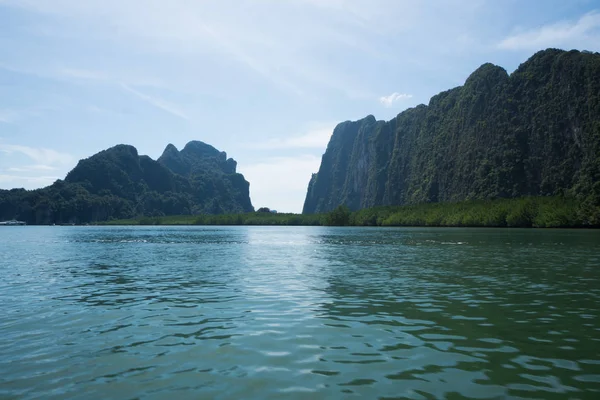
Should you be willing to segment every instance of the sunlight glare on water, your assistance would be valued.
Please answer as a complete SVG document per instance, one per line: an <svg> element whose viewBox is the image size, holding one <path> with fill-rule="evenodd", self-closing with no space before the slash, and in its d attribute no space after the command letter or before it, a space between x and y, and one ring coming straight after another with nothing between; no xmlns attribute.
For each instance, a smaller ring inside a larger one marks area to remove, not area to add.
<svg viewBox="0 0 600 400"><path fill-rule="evenodd" d="M0 305L0 398L188 398L255 399L280 398L406 398L410 399L481 398L600 399L600 232L558 230L278 227L9 227L0 229Z"/></svg>

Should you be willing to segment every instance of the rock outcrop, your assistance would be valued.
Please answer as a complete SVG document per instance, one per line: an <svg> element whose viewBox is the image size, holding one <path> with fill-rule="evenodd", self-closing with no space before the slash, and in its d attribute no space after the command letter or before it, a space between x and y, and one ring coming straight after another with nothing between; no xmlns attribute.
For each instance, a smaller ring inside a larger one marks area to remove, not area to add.
<svg viewBox="0 0 600 400"><path fill-rule="evenodd" d="M429 105L422 105L406 110L390 121L378 121L372 116L353 122L343 122L335 128L318 171L310 180L303 213L327 212L343 204L354 210L375 206L458 201L474 199L508 198L532 195L538 196L568 194L575 196L594 207L600 207L600 54L596 53L550 49L535 54L509 76L505 70L492 64L484 64L469 76L464 85L441 93L431 98Z"/></svg>

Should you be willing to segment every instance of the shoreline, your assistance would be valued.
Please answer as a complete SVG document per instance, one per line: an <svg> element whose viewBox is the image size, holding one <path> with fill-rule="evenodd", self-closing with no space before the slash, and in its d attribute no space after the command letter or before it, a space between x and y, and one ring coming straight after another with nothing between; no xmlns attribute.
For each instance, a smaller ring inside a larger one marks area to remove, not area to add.
<svg viewBox="0 0 600 400"><path fill-rule="evenodd" d="M556 196L554 197L525 197L509 199L476 200L453 203L431 203L397 206L383 206L351 211L346 206L339 206L330 212L317 214L274 213L266 211L261 211L246 213L210 215L206 214L190 215L148 216L106 221L54 221L55 226L333 226L378 227L426 227L449 228L533 228L556 229L600 229L600 215L587 205L572 198ZM31 226L45 226L53 224L27 224Z"/></svg>

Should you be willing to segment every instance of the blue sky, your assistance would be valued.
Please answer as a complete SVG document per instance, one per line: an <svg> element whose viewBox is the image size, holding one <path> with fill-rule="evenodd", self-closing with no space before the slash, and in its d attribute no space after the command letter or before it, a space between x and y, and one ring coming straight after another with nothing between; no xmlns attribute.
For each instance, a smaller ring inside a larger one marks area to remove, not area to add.
<svg viewBox="0 0 600 400"><path fill-rule="evenodd" d="M427 102L436 93L462 84L471 72L486 61L498 64L511 72L537 50L551 47L600 51L600 0L489 1L477 0L417 1L387 0L223 0L217 1L167 0L0 0L0 188L38 188L63 177L81 159L119 143L133 144L141 153L157 158L169 142L181 149L189 140L201 140L223 150L238 161L238 169L251 184L251 198L255 207L267 206L282 211L300 212L311 173L316 172L333 128L339 121L359 119L369 114L386 121L408 107Z"/></svg>

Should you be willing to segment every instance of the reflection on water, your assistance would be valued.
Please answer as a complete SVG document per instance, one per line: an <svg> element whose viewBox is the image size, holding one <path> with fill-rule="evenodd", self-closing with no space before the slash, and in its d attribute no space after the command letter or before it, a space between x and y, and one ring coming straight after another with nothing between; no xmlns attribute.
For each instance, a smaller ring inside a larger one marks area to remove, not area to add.
<svg viewBox="0 0 600 400"><path fill-rule="evenodd" d="M0 398L119 398L176 396L182 398L345 398L349 397L430 399L449 398L562 398L600 399L600 232L570 231L455 229L384 229L297 227L152 227L118 228L78 227L16 227L0 231L3 256L0 260L0 303L4 308L0 321Z"/></svg>

